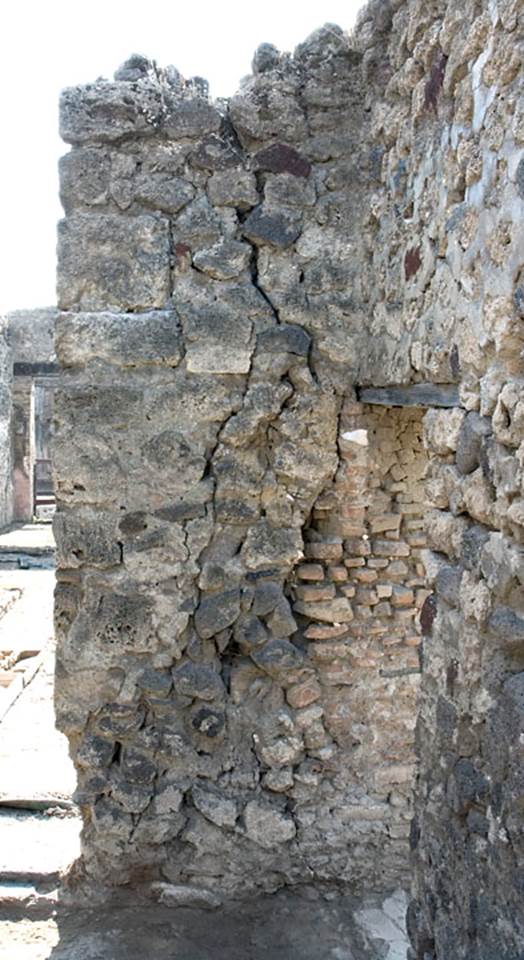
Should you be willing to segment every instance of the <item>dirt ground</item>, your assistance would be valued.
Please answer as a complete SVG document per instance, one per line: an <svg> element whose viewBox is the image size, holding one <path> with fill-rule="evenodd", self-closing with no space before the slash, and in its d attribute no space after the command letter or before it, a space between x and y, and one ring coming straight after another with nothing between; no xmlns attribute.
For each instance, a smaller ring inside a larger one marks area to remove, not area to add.
<svg viewBox="0 0 524 960"><path fill-rule="evenodd" d="M406 953L405 941L398 925L393 940L388 923L393 915L403 909L402 895L391 898L389 911L386 902L367 900L364 908L361 901L347 896L326 900L316 891L308 889L301 892L285 891L253 901L227 904L214 911L169 907L141 902L102 907L93 910L74 908L32 908L30 916L15 909L0 911L0 960L404 960ZM369 920L375 912L375 927ZM380 934L388 934L387 942Z"/></svg>

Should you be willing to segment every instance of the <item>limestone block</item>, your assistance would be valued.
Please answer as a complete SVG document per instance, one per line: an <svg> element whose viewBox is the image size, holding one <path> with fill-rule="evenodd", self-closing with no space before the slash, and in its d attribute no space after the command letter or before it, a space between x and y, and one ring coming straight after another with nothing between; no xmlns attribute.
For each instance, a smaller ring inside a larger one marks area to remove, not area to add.
<svg viewBox="0 0 524 960"><path fill-rule="evenodd" d="M86 507L71 511L61 511L56 514L54 520L54 529L57 540L57 562L62 566L73 569L84 564L104 568L118 566L122 561L118 526L119 516L115 513L106 512L102 510Z"/></svg>
<svg viewBox="0 0 524 960"><path fill-rule="evenodd" d="M298 647L285 638L271 640L262 648L251 653L252 658L258 667L285 686L297 679L293 674L304 665L304 656ZM289 682L287 680L289 674Z"/></svg>
<svg viewBox="0 0 524 960"><path fill-rule="evenodd" d="M205 701L223 697L224 687L220 676L212 667L205 664L196 664L191 661L187 661L173 670L173 680L176 692L183 696Z"/></svg>
<svg viewBox="0 0 524 960"><path fill-rule="evenodd" d="M168 222L164 219L147 215L126 219L110 215L76 214L58 224L58 301L61 308L66 309L138 311L163 307L170 293Z"/></svg>
<svg viewBox="0 0 524 960"><path fill-rule="evenodd" d="M200 248L207 248L222 240L222 225L218 215L205 196L198 197L187 205L175 219L173 227L173 237L175 245L175 253L177 260L190 250L194 251Z"/></svg>
<svg viewBox="0 0 524 960"><path fill-rule="evenodd" d="M494 436L501 443L515 448L520 444L524 431L524 385L519 381L512 381L504 386L499 395L492 420Z"/></svg>
<svg viewBox="0 0 524 960"><path fill-rule="evenodd" d="M473 410L464 419L460 428L457 445L456 456L456 465L459 472L464 475L472 473L479 465L483 438L491 433L491 424L488 418L482 417Z"/></svg>
<svg viewBox="0 0 524 960"><path fill-rule="evenodd" d="M162 89L160 85L150 80L141 80L134 88L130 88L129 83L100 81L86 86L66 88L62 93L60 101L60 136L68 143L85 143L89 141L113 142L137 133L142 136L153 135L160 126L163 112Z"/></svg>
<svg viewBox="0 0 524 960"><path fill-rule="evenodd" d="M182 348L179 320L173 311L155 311L148 313L119 314L115 313L89 313L75 314L70 312L58 316L55 327L55 340L58 359L64 367L77 366L95 360L103 360L114 365L130 368L155 365L177 366L182 356Z"/></svg>
<svg viewBox="0 0 524 960"><path fill-rule="evenodd" d="M237 276L249 266L252 249L246 244L231 240L226 240L206 249L199 250L193 257L193 264L198 269L218 280L227 280Z"/></svg>
<svg viewBox="0 0 524 960"><path fill-rule="evenodd" d="M111 168L111 160L109 150L102 146L87 146L74 149L59 159L60 199L66 213L84 205L92 207L103 206L108 202L109 195Z"/></svg>
<svg viewBox="0 0 524 960"><path fill-rule="evenodd" d="M448 410L430 409L424 417L424 443L427 449L436 454L446 455L456 450L459 439L460 430L466 415L464 411L458 408L452 408Z"/></svg>
<svg viewBox="0 0 524 960"><path fill-rule="evenodd" d="M248 240L257 245L269 245L281 249L287 248L299 237L301 230L301 217L295 210L276 209L260 206L250 213L243 225L243 234Z"/></svg>
<svg viewBox="0 0 524 960"><path fill-rule="evenodd" d="M468 571L464 571L460 583L460 607L463 612L466 619L474 619L481 627L485 624L491 609L492 599L490 591L485 581L477 578Z"/></svg>
<svg viewBox="0 0 524 960"><path fill-rule="evenodd" d="M250 570L262 569L266 567L289 568L301 558L303 545L300 530L294 529L279 529L262 520L249 529L240 554L243 561Z"/></svg>
<svg viewBox="0 0 524 960"><path fill-rule="evenodd" d="M321 602L310 602L296 601L293 608L295 612L316 620L329 623L345 623L353 620L353 613L351 605L346 597L339 597L334 599Z"/></svg>
<svg viewBox="0 0 524 960"><path fill-rule="evenodd" d="M130 198L143 206L169 214L177 214L195 197L195 187L186 180L164 173L147 172L134 177L130 186ZM112 192L115 188L112 183Z"/></svg>
<svg viewBox="0 0 524 960"><path fill-rule="evenodd" d="M214 792L205 788L196 782L191 789L191 796L196 809L200 811L209 821L221 827L234 827L238 815L237 806L235 802L222 796L218 791Z"/></svg>
<svg viewBox="0 0 524 960"><path fill-rule="evenodd" d="M429 510L426 516L426 528L429 548L454 558L460 555L463 538L468 526L467 520L463 517L455 517L445 511Z"/></svg>
<svg viewBox="0 0 524 960"><path fill-rule="evenodd" d="M162 127L166 135L172 139L179 140L188 138L195 139L217 132L220 128L222 121L221 113L204 98L193 96L181 97L167 91L164 95L165 112L162 118Z"/></svg>
<svg viewBox="0 0 524 960"><path fill-rule="evenodd" d="M265 848L275 847L294 838L296 834L296 827L294 821L289 817L280 812L277 808L273 808L263 805L256 801L250 801L244 809L244 818L247 836L251 840Z"/></svg>
<svg viewBox="0 0 524 960"><path fill-rule="evenodd" d="M193 373L207 374L236 373L243 374L249 371L253 352L252 323L244 316L227 309L222 304L211 302L206 306L181 304L179 308L187 347L186 361L188 372Z"/></svg>
<svg viewBox="0 0 524 960"><path fill-rule="evenodd" d="M210 177L207 187L209 197L214 206L232 206L240 210L248 210L260 202L256 181L254 174L241 168L217 171Z"/></svg>
<svg viewBox="0 0 524 960"><path fill-rule="evenodd" d="M232 624L240 614L240 596L238 588L217 594L203 595L195 615L195 626L200 636L204 639L211 637Z"/></svg>

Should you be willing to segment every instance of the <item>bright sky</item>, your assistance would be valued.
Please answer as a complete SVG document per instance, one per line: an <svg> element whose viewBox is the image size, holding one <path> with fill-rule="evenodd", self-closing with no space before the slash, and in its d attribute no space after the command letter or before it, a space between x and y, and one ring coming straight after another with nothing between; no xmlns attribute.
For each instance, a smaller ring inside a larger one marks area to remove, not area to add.
<svg viewBox="0 0 524 960"><path fill-rule="evenodd" d="M0 152L1 225L0 234L0 311L26 307L53 305L55 301L55 227L62 213L58 198L57 159L66 149L57 136L57 103L61 87L92 81L100 76L111 77L114 69L134 51L155 59L161 65L174 64L186 77L197 75L208 78L213 96L228 96L235 92L240 78L249 72L253 52L261 42L272 42L281 50L291 50L324 22L334 22L350 29L363 0L262 0L261 4L242 0L170 0L87 0L17 0L4 5L0 46L0 114L2 129Z"/></svg>

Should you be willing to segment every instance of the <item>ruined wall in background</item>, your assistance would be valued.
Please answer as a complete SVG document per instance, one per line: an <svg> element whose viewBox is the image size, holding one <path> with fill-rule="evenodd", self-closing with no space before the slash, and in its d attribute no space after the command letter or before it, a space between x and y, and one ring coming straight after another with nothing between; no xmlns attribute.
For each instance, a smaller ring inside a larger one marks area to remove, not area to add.
<svg viewBox="0 0 524 960"><path fill-rule="evenodd" d="M43 384L47 372L53 369L55 362L54 339L54 326L57 312L54 307L11 311L7 316L7 338L11 376L11 412L7 438L11 451L11 467L7 474L12 504L6 522L31 522L34 512L34 464L36 452L33 392L37 377ZM52 381L48 381L50 393Z"/></svg>
<svg viewBox="0 0 524 960"><path fill-rule="evenodd" d="M417 738L420 767L416 817L412 830L415 894L408 916L416 959L520 957L524 941L522 910L522 773L524 610L524 445L523 315L524 221L523 4L502 0L488 3L376 3L364 13L357 35L368 82L371 138L382 151L382 187L371 197L366 234L375 276L370 317L372 338L361 369L362 383L416 380L460 384L460 408L426 414L425 431L429 459L426 567L436 594L426 606L421 708Z"/></svg>
<svg viewBox="0 0 524 960"><path fill-rule="evenodd" d="M11 459L10 427L11 421L11 390L12 368L10 363L7 339L7 321L0 316L0 529L10 522L12 514Z"/></svg>

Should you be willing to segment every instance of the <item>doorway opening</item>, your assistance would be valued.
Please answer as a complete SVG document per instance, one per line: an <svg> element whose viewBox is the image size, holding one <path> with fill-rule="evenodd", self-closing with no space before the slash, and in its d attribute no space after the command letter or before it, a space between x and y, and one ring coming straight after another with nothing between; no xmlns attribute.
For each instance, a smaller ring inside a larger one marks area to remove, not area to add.
<svg viewBox="0 0 524 960"><path fill-rule="evenodd" d="M51 310L38 312L21 311L8 318L8 359L5 389L9 404L3 461L9 464L10 476L0 532L0 878L49 883L77 856L79 824L73 799L76 779L66 740L55 728L54 699L55 652L53 622L53 600L55 580L54 538L51 525L55 507L52 471L52 434L53 402L58 373L52 352ZM34 359L39 352L44 359Z"/></svg>

